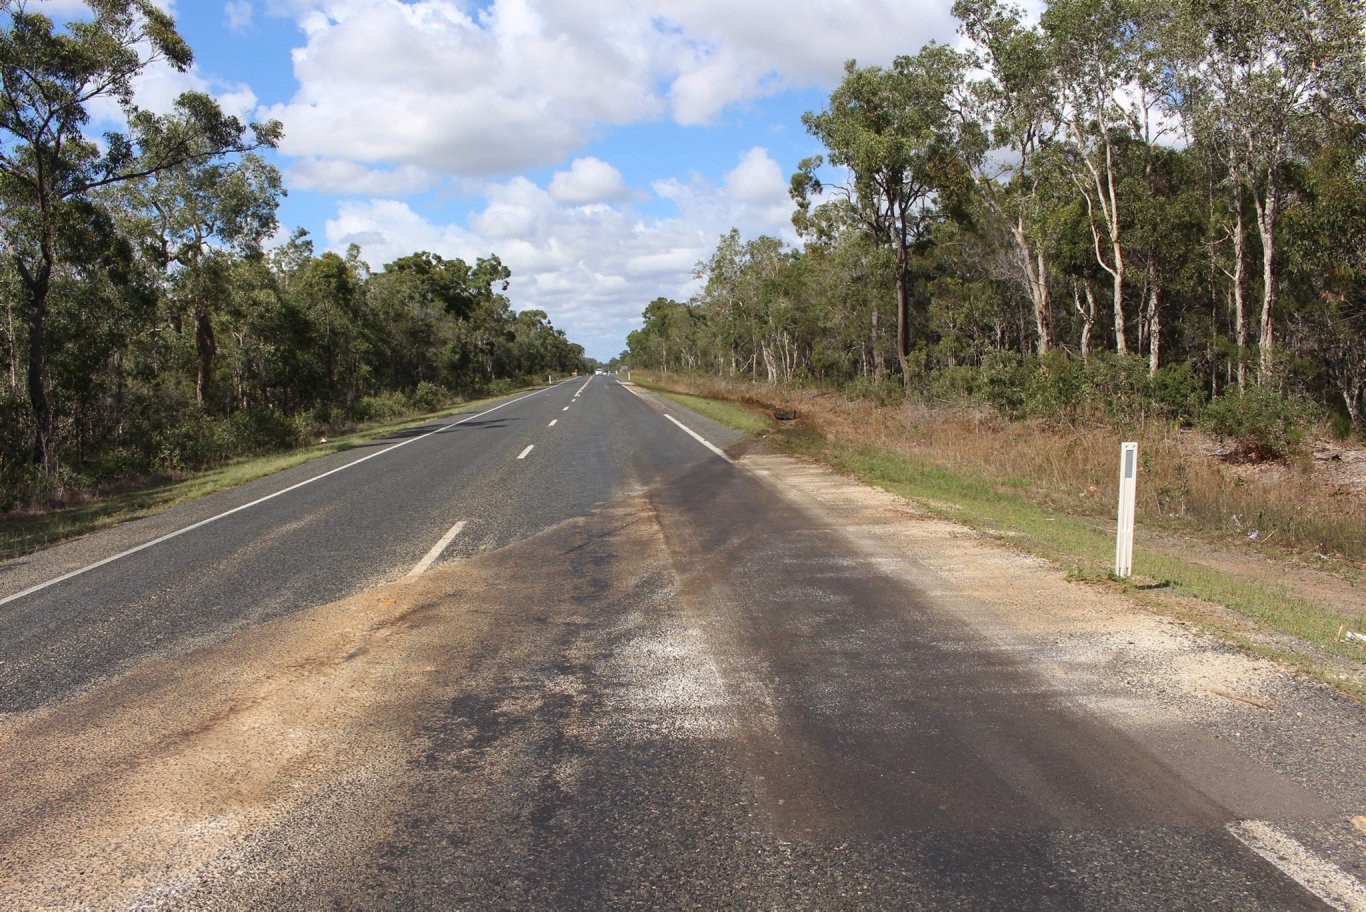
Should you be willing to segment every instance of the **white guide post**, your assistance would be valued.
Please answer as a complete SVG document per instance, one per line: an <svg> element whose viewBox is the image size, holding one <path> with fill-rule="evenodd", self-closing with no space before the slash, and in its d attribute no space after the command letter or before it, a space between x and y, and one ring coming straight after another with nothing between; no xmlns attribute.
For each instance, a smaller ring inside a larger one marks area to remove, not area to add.
<svg viewBox="0 0 1366 912"><path fill-rule="evenodd" d="M1128 578L1132 573L1132 560L1136 497L1137 442L1124 442L1121 447L1120 475L1115 573L1117 578Z"/></svg>

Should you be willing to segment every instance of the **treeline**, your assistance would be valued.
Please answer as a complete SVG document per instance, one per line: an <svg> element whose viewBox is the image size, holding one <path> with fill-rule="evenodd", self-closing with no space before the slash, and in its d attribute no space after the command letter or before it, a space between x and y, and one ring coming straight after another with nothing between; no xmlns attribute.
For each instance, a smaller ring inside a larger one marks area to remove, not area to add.
<svg viewBox="0 0 1366 912"><path fill-rule="evenodd" d="M539 311L513 312L505 294L511 274L494 254L470 264L421 251L372 271L354 247L345 255L316 252L304 233L267 252L265 242L278 232L277 206L285 191L280 175L256 151L275 146L283 132L280 123L242 124L201 93L185 93L166 116L137 108L131 86L158 61L184 71L192 57L170 18L147 0L99 0L84 18L58 24L21 2L0 2L0 246L0 359L0 509L46 503L111 481L209 466L235 456L298 445L335 426L445 405L458 396L588 367L584 353ZM125 127L96 139L85 134L93 105L120 108Z"/></svg>
<svg viewBox="0 0 1366 912"><path fill-rule="evenodd" d="M1362 430L1366 388L1366 52L1362 4L1340 0L1051 0L1037 23L1000 0L958 0L953 9L973 50L964 53L933 43L885 68L849 65L825 109L802 118L827 153L802 162L791 183L801 247L729 233L697 271L706 286L689 302L658 299L645 309L643 327L629 337L629 358L636 366L852 385L889 395L987 399L1014 413L1135 403L1186 418L1215 401L1221 421L1238 424L1240 411L1281 421L1308 400L1337 418L1340 427Z"/></svg>

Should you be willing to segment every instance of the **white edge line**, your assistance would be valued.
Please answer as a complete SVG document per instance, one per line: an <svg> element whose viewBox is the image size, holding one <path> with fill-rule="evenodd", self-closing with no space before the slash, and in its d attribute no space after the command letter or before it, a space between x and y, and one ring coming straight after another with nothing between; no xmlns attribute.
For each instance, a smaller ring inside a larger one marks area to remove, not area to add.
<svg viewBox="0 0 1366 912"><path fill-rule="evenodd" d="M672 422L708 449L728 463L733 463L733 460L723 451L694 431L683 424L671 415L665 414L665 418Z"/></svg>
<svg viewBox="0 0 1366 912"><path fill-rule="evenodd" d="M1252 851L1276 867L1322 901L1340 912L1366 912L1366 886L1344 871L1313 853L1295 840L1264 821L1248 820L1228 824L1227 831Z"/></svg>
<svg viewBox="0 0 1366 912"><path fill-rule="evenodd" d="M456 427L466 422L545 391L542 389L469 415L461 420L416 437L410 438L253 501L197 522L116 554L0 599L0 606L25 597L103 566L263 503L402 447Z"/></svg>
<svg viewBox="0 0 1366 912"><path fill-rule="evenodd" d="M518 461L526 458L529 453L533 450L535 445L533 444L528 446L516 457Z"/></svg>
<svg viewBox="0 0 1366 912"><path fill-rule="evenodd" d="M440 556L451 542L464 528L467 522L463 520L456 523L429 551L424 557L406 576L415 577L425 573Z"/></svg>

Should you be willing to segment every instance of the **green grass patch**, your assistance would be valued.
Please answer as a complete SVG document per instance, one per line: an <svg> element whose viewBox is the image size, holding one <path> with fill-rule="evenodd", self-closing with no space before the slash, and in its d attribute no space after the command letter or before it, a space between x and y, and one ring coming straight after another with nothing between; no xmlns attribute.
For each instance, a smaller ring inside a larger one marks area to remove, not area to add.
<svg viewBox="0 0 1366 912"><path fill-rule="evenodd" d="M662 390L655 390L667 398L697 413L733 428L752 435L760 435L768 432L774 427L774 421L758 409L731 401L708 399L691 395Z"/></svg>
<svg viewBox="0 0 1366 912"><path fill-rule="evenodd" d="M14 513L0 518L0 559L8 559L30 553L88 533L152 514L176 505L302 464L472 409L504 397L495 397L462 403L435 413L367 426L314 445L289 451L233 461L223 466L179 479L157 482L40 513Z"/></svg>

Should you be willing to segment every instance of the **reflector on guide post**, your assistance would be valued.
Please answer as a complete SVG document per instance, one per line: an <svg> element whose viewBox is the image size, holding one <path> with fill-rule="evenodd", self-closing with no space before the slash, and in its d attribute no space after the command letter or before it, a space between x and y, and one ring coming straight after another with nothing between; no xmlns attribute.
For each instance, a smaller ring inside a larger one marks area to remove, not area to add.
<svg viewBox="0 0 1366 912"><path fill-rule="evenodd" d="M1137 442L1124 442L1121 447L1120 475L1115 573L1115 577L1128 578L1132 572L1133 535L1134 531L1136 496Z"/></svg>

